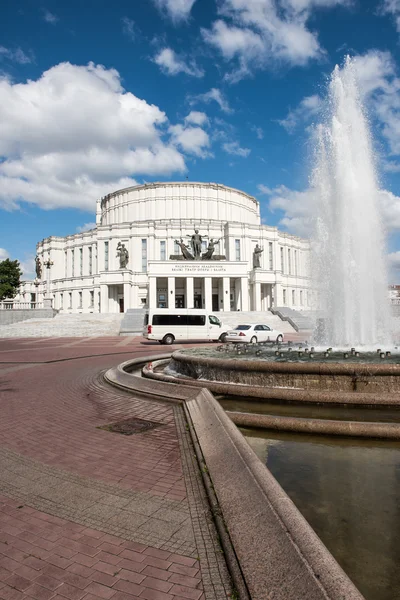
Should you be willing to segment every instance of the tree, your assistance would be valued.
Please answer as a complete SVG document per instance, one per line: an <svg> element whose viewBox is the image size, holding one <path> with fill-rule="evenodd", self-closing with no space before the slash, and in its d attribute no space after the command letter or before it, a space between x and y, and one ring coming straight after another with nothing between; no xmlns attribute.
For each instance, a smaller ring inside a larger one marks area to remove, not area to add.
<svg viewBox="0 0 400 600"><path fill-rule="evenodd" d="M0 262L0 301L9 298L14 298L18 291L20 284L20 279L22 272L20 268L20 264L18 260L11 261L10 259L6 259Z"/></svg>

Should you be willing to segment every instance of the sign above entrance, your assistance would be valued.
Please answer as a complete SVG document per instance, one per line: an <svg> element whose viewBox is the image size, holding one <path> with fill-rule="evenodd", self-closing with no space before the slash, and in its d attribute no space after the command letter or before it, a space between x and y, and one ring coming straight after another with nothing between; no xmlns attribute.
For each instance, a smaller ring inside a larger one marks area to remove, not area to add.
<svg viewBox="0 0 400 600"><path fill-rule="evenodd" d="M214 255L215 247L221 239L216 239L210 238L208 244L207 251L203 253L201 252L203 239L205 239L209 236L199 234L199 230L196 228L194 234L185 236L190 238L190 245L185 243L183 239L175 240L175 242L180 248L182 252L182 255L170 255L170 260L187 260L191 261L202 260L226 260L226 257L222 255Z"/></svg>
<svg viewBox="0 0 400 600"><path fill-rule="evenodd" d="M227 272L227 267L224 265L205 265L207 264L202 265L196 264L197 265L185 264L175 264L177 265L172 265L171 272L176 273L178 272L183 273L192 273L194 272L202 274L211 273L223 273Z"/></svg>

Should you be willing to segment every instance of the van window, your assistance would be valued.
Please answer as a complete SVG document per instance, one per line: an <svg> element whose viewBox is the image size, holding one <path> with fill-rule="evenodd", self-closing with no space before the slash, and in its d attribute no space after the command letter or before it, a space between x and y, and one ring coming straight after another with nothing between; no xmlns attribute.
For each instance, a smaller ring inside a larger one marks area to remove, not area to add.
<svg viewBox="0 0 400 600"><path fill-rule="evenodd" d="M152 325L157 326L155 325L164 326L187 326L187 315L161 314L153 314L153 320Z"/></svg>
<svg viewBox="0 0 400 600"><path fill-rule="evenodd" d="M188 321L187 322L188 326L204 326L206 323L206 319L205 315L188 315L187 317Z"/></svg>
<svg viewBox="0 0 400 600"><path fill-rule="evenodd" d="M209 315L209 321L211 324L220 326L221 324L218 318L213 315Z"/></svg>

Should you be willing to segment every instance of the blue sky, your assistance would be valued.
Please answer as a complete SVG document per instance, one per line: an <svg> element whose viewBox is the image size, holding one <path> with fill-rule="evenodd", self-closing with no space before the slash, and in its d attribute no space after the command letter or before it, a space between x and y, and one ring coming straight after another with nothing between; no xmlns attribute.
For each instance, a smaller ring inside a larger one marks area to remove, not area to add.
<svg viewBox="0 0 400 600"><path fill-rule="evenodd" d="M380 201L387 232L393 283L400 278L400 0L117 0L57 1L16 0L1 4L0 17L0 256L20 259L27 278L32 277L36 242L47 236L72 234L94 223L95 199L117 189L142 182L175 180L214 181L241 189L259 198L263 221L299 235L307 235L308 180L310 173L310 130L322 117L327 82L335 64L342 64L346 53L356 58L360 87L373 132L381 188Z"/></svg>

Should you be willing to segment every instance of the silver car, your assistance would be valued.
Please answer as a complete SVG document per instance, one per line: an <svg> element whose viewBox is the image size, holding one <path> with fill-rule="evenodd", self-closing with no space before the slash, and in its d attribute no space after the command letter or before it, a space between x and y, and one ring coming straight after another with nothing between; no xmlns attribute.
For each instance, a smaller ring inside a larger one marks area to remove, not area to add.
<svg viewBox="0 0 400 600"><path fill-rule="evenodd" d="M229 330L226 335L224 342L248 343L267 342L275 342L279 343L283 341L284 334L280 331L273 329L267 325L261 324L242 324L237 326L234 330Z"/></svg>

